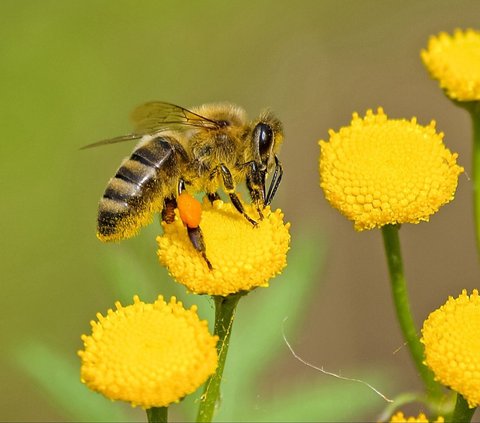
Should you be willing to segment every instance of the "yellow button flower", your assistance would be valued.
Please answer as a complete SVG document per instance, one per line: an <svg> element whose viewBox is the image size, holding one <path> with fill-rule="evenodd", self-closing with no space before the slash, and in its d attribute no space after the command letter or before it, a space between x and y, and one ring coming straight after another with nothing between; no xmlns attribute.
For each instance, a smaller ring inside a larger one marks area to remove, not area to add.
<svg viewBox="0 0 480 423"><path fill-rule="evenodd" d="M400 411L391 417L390 422L393 423L428 423L429 421L424 413L418 413L420 414L416 417L406 417L403 412L400 412ZM433 422L436 423L442 423L444 422L444 418L440 416Z"/></svg>
<svg viewBox="0 0 480 423"><path fill-rule="evenodd" d="M432 313L424 323L422 333L422 342L425 347L425 364L432 369L437 380L462 395L467 401L470 408L480 405L480 299L478 290L474 289L470 297L465 289L457 299L449 297L448 302Z"/></svg>
<svg viewBox="0 0 480 423"><path fill-rule="evenodd" d="M160 262L167 267L173 278L178 282L186 286L192 293L225 296L242 291L249 291L259 286L267 287L270 279L281 271L286 265L286 255L289 248L290 237L289 233L290 223L283 224L283 214L280 210L272 211L268 207L263 211L264 220L257 219L258 224L255 228L230 204L217 200L213 205L204 200L200 226L206 246L206 255L213 268L209 269L200 253L193 248L182 220L178 218L178 212L174 222L170 224L163 223L164 234L156 239L159 246L158 254ZM256 212L253 207L245 204L245 211L249 216L256 217Z"/></svg>
<svg viewBox="0 0 480 423"><path fill-rule="evenodd" d="M415 117L409 121L389 119L380 107L375 115L370 109L362 119L355 112L350 126L341 128L338 132L329 131L330 140L320 140L320 184L328 201L349 219L353 221L356 230L370 229L388 224L415 223L429 220L429 216L437 211L439 207L453 199L458 180L458 176L464 169L456 164L457 154L453 154L442 144L443 133L436 133L434 120L427 126L418 125Z"/></svg>
<svg viewBox="0 0 480 423"><path fill-rule="evenodd" d="M430 37L427 49L421 52L422 59L431 76L439 81L441 87L451 99L462 101L471 101L480 100L480 32L471 29L464 31L457 29L452 36L444 32L441 33L437 36Z"/></svg>
<svg viewBox="0 0 480 423"><path fill-rule="evenodd" d="M160 297L152 304L145 304L135 295L133 305L124 307L117 301L115 311L109 310L105 317L98 313L98 321L91 321L92 331L91 336L83 335L84 349L78 353L81 358L81 380L91 389L100 393L113 400L123 400L145 408L164 407L195 391L216 370L217 364L216 337L209 334L206 321L199 321L196 305L187 311L173 296L168 304Z"/></svg>

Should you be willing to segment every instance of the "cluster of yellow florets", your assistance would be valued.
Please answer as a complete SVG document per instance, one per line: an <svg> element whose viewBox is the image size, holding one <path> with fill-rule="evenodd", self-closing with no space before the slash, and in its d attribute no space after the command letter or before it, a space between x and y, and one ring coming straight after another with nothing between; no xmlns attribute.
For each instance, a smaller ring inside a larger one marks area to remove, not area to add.
<svg viewBox="0 0 480 423"><path fill-rule="evenodd" d="M429 423L429 421L427 417L424 413L420 413L417 417L412 416L408 417L405 416L403 412L399 411L391 417L390 422L393 423ZM444 422L444 418L440 416L432 423L442 423Z"/></svg>
<svg viewBox="0 0 480 423"><path fill-rule="evenodd" d="M350 126L341 128L338 132L329 130L330 141L320 140L320 184L328 201L349 219L353 221L357 230L370 229L388 224L415 223L426 220L444 204L452 200L456 189L458 176L464 169L456 164L457 154L452 154L442 143L443 133L436 133L434 121L426 126L419 125L415 118L408 120L391 120L380 107L375 115L370 109L363 119L355 113Z"/></svg>
<svg viewBox="0 0 480 423"><path fill-rule="evenodd" d="M268 207L263 211L264 217L254 228L231 204L218 200L212 205L204 201L200 226L202 231L206 247L206 254L214 269L209 269L201 254L193 248L181 218L170 224L163 224L164 234L156 239L159 246L158 254L160 262L167 267L173 278L178 282L184 284L192 293L224 296L242 291L248 291L260 286L266 287L271 278L282 271L286 264L286 257L290 240L289 230L290 224L283 223L283 214L280 210L272 211ZM256 216L256 209L247 205L244 210L251 216Z"/></svg>
<svg viewBox="0 0 480 423"><path fill-rule="evenodd" d="M91 336L83 335L84 350L78 352L82 360L81 379L88 387L103 394L113 400L123 400L146 408L167 406L173 402L177 402L186 395L195 391L216 370L217 364L216 337L209 334L207 322L199 320L195 306L187 310L173 296L168 304L160 297L152 304L145 304L136 295L133 305L124 307L117 301L115 311L109 310L106 316L97 313L98 321L91 321L92 331Z"/></svg>
<svg viewBox="0 0 480 423"><path fill-rule="evenodd" d="M465 289L457 299L450 297L444 305L429 315L428 319L424 323L422 334L422 341L425 347L425 364L429 366L435 374L436 380L458 392L467 400L470 407L474 407L480 405L480 338L479 334L480 322L480 299L478 291L474 289L470 297Z"/></svg>
<svg viewBox="0 0 480 423"><path fill-rule="evenodd" d="M462 101L473 101L480 100L480 32L469 29L465 31L456 30L453 36L443 32L436 36L430 37L427 49L421 51L421 56L424 63L433 78L437 79L448 96L455 100Z"/></svg>

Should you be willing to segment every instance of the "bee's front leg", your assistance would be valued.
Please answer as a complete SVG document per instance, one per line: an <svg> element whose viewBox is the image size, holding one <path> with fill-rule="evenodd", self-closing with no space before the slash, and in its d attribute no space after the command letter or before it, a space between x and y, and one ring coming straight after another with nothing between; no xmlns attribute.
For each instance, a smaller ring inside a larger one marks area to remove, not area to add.
<svg viewBox="0 0 480 423"><path fill-rule="evenodd" d="M247 166L246 184L250 194L252 201L255 205L259 214L261 220L263 216L262 210L265 205L265 190L266 170L260 165L256 161L252 161L245 163L246 168Z"/></svg>
<svg viewBox="0 0 480 423"><path fill-rule="evenodd" d="M281 164L277 156L276 155L274 156L275 162L275 168L271 183L267 194L266 199L265 205L269 205L273 199L275 195L282 178L283 174L283 169Z"/></svg>

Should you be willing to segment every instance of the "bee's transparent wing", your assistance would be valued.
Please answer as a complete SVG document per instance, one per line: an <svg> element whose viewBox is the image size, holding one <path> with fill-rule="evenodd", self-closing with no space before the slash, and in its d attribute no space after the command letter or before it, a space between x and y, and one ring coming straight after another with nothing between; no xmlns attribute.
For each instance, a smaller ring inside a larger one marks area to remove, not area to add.
<svg viewBox="0 0 480 423"><path fill-rule="evenodd" d="M206 118L180 106L164 102L154 101L139 105L132 113L131 117L134 123L134 132L113 138L102 140L80 148L85 149L103 145L138 139L147 134L153 134L169 130L175 130L179 131L184 130L190 127L195 127L209 129L216 129L222 126L220 123L210 119Z"/></svg>
<svg viewBox="0 0 480 423"><path fill-rule="evenodd" d="M139 134L152 134L164 130L165 128L179 130L183 130L189 127L196 127L210 129L217 129L222 125L217 122L204 117L180 106L164 102L152 101L139 106L132 113L131 117L134 123L134 133Z"/></svg>
<svg viewBox="0 0 480 423"><path fill-rule="evenodd" d="M124 136L119 136L114 138L101 140L81 147L80 150L86 149L103 145L119 143L121 142L133 140L141 138L144 134L139 134L131 133L133 134L122 135Z"/></svg>

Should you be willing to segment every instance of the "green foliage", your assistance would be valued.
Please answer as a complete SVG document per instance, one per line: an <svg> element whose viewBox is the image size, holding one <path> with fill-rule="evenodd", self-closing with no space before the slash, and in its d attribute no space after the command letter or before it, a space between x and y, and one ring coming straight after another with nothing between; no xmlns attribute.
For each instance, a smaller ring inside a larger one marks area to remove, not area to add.
<svg viewBox="0 0 480 423"><path fill-rule="evenodd" d="M80 382L79 369L79 362L73 357L54 350L42 341L33 341L28 344L23 345L12 352L12 361L31 377L32 382L40 386L47 400L62 414L66 420L98 422L127 421L132 420L132 414L125 411L123 405L109 401L89 390Z"/></svg>

